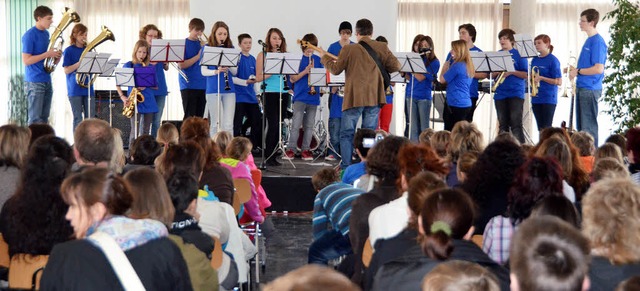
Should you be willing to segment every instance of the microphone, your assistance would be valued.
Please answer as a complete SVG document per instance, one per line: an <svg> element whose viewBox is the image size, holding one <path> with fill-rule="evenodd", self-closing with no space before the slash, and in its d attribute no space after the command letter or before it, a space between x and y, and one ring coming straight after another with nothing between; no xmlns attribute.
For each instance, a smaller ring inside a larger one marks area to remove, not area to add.
<svg viewBox="0 0 640 291"><path fill-rule="evenodd" d="M422 55L426 54L432 51L432 49L430 48L420 48L419 50L419 54Z"/></svg>
<svg viewBox="0 0 640 291"><path fill-rule="evenodd" d="M258 40L258 44L261 45L261 46L266 48L267 46L268 45L261 40Z"/></svg>

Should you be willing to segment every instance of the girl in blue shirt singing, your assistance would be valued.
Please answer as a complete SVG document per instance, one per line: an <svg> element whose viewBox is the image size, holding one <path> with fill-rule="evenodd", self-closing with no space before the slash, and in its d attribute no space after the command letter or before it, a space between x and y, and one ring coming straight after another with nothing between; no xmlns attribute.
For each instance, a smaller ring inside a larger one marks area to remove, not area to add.
<svg viewBox="0 0 640 291"><path fill-rule="evenodd" d="M553 47L550 43L550 36L542 34L535 37L534 42L536 49L539 53L539 56L532 59L531 65L532 69L537 68L539 75L534 81L538 87L537 95L531 97L532 108L537 124L539 131L552 125L553 118L557 103L558 86L562 84L562 77L559 60L552 54Z"/></svg>
<svg viewBox="0 0 640 291"><path fill-rule="evenodd" d="M472 79L475 73L474 66L471 60L469 50L464 40L451 41L451 52L453 63L445 62L439 81L447 84L446 95L446 102L444 112L444 129L450 131L457 122L465 119L472 106L469 91Z"/></svg>

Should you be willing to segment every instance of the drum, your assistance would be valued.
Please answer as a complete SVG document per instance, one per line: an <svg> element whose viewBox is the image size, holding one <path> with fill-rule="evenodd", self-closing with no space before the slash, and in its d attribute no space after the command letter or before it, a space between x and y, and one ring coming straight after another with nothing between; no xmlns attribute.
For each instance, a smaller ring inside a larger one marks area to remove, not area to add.
<svg viewBox="0 0 640 291"><path fill-rule="evenodd" d="M310 144L310 150L314 151L315 150L318 148L319 144L319 139L315 132L312 135L311 141ZM304 134L304 130L305 129L301 128L299 130L299 136L297 142L297 149L300 150L301 150L303 142Z"/></svg>

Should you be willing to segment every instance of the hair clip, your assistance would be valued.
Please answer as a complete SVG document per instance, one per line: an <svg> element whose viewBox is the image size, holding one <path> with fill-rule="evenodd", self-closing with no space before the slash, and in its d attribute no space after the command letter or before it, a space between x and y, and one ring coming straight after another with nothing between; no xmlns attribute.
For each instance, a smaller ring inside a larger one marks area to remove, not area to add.
<svg viewBox="0 0 640 291"><path fill-rule="evenodd" d="M430 230L432 234L437 232L438 231L443 231L447 236L451 236L452 232L451 228L449 224L441 220L439 220L434 222L433 222L431 226L430 225Z"/></svg>

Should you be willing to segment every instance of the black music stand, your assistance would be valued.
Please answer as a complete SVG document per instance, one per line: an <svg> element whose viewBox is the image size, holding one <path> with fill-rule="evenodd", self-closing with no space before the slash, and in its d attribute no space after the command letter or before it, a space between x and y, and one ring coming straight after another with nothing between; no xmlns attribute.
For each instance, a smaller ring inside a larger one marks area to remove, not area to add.
<svg viewBox="0 0 640 291"><path fill-rule="evenodd" d="M110 80L114 75L115 69L116 67L119 63L120 59L109 59L107 62L105 67L103 73L98 76L100 77L104 77L108 80ZM112 108L113 110L112 95L112 90L109 90L109 123L111 127L112 125L113 117Z"/></svg>
<svg viewBox="0 0 640 291"><path fill-rule="evenodd" d="M265 74L278 75L293 75L298 74L301 60L303 54L289 53L269 53L265 58ZM279 84L281 85L279 97L279 124L278 133L279 137L278 144L267 158L267 160L274 156L278 152L279 148L284 154L286 152L282 138L282 99L283 81ZM296 168L292 160L288 160L292 167Z"/></svg>
<svg viewBox="0 0 640 291"><path fill-rule="evenodd" d="M240 59L240 53L241 53L239 49L208 46L204 46L202 58L200 64L202 66L215 66L219 68L222 67L237 67ZM220 93L220 86L218 86L217 99L217 104L218 112L216 112L216 128L219 132L220 128L220 124L221 108L220 104L221 100ZM218 72L217 77L217 81L220 85L220 75ZM213 113L209 112L210 116Z"/></svg>
<svg viewBox="0 0 640 291"><path fill-rule="evenodd" d="M416 80L414 76L415 73L419 73L423 74L427 73L425 64L422 58L418 53L410 52L402 52L398 53L394 53L397 59L402 62L400 72L405 73L411 73L412 80ZM406 122L409 124L408 133L408 139L411 140L411 131L412 123L411 123L413 99L413 89L415 81L411 82L409 116L409 120Z"/></svg>
<svg viewBox="0 0 640 291"><path fill-rule="evenodd" d="M76 74L101 74L104 72L108 60L111 55L110 53L87 52L80 60L80 63L77 70L76 69ZM91 106L92 102L91 93L92 86L91 81L92 77L90 76L88 79L88 84L86 84L88 93L88 106L87 110L88 114L85 118L91 118Z"/></svg>
<svg viewBox="0 0 640 291"><path fill-rule="evenodd" d="M522 58L530 58L537 57L538 53L535 47L533 39L529 35L525 34L515 34L514 37L515 43L515 47ZM529 83L530 77L531 67L531 63L527 62L528 67L527 72L527 83ZM523 125L523 130L527 138L532 141L530 135L527 131ZM530 97L533 98L531 95L531 87L534 84L530 84L526 87ZM523 118L524 119L531 113L528 109Z"/></svg>

